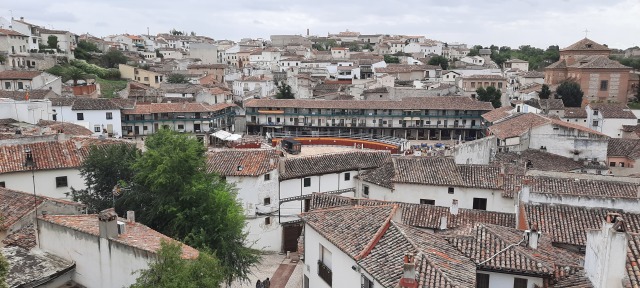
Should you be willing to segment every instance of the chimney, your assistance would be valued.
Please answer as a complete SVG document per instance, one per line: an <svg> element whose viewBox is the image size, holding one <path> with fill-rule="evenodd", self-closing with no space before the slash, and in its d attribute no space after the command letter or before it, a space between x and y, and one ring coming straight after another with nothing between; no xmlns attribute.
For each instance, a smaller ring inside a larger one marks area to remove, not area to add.
<svg viewBox="0 0 640 288"><path fill-rule="evenodd" d="M573 155L573 160L575 161L579 161L579 154L574 152Z"/></svg>
<svg viewBox="0 0 640 288"><path fill-rule="evenodd" d="M396 223L403 224L402 216L403 214L403 208L397 204L393 215L392 216L391 220Z"/></svg>
<svg viewBox="0 0 640 288"><path fill-rule="evenodd" d="M522 181L521 191L520 189L520 191L519 200L525 203L527 203L529 202L530 194L530 179L526 178Z"/></svg>
<svg viewBox="0 0 640 288"><path fill-rule="evenodd" d="M101 238L109 239L115 237L117 237L118 233L117 215L114 208L110 208L104 210L100 212L98 216L99 224L99 233Z"/></svg>
<svg viewBox="0 0 640 288"><path fill-rule="evenodd" d="M447 215L443 215L442 217L441 215L440 222L440 230L446 230L447 228L447 223L448 219Z"/></svg>
<svg viewBox="0 0 640 288"><path fill-rule="evenodd" d="M128 211L127 212L127 222L131 223L135 223L135 211L130 210Z"/></svg>
<svg viewBox="0 0 640 288"><path fill-rule="evenodd" d="M457 215L458 213L458 201L457 199L453 199L452 201L452 205L450 207L449 211L451 215Z"/></svg>
<svg viewBox="0 0 640 288"><path fill-rule="evenodd" d="M592 283L594 287L619 287L626 275L625 267L626 263L628 244L627 235L624 222L620 214L616 213L608 213L606 219L603 221L601 229L587 231L586 253L584 266L586 275Z"/></svg>
<svg viewBox="0 0 640 288"><path fill-rule="evenodd" d="M24 21L24 17L20 17L20 21Z"/></svg>
<svg viewBox="0 0 640 288"><path fill-rule="evenodd" d="M534 223L531 228L530 230L526 230L525 233L527 234L528 240L528 244L529 248L533 249L537 249L540 236L541 236L541 232L538 231L538 227L536 223Z"/></svg>
<svg viewBox="0 0 640 288"><path fill-rule="evenodd" d="M416 271L415 256L410 253L406 253L403 258L403 275L399 282L399 287L406 288L418 288L418 283L416 280Z"/></svg>
<svg viewBox="0 0 640 288"><path fill-rule="evenodd" d="M504 186L504 182L505 174L501 172L498 176L497 179L497 187L500 188Z"/></svg>

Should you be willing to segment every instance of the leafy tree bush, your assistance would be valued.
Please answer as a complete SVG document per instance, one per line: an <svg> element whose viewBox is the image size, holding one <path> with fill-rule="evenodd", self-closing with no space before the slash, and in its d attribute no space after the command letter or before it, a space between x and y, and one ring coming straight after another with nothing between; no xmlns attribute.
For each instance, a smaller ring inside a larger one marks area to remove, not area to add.
<svg viewBox="0 0 640 288"><path fill-rule="evenodd" d="M54 49L58 50L59 49L58 44L58 40L57 36L51 35L49 35L47 39L47 44L48 48Z"/></svg>
<svg viewBox="0 0 640 288"><path fill-rule="evenodd" d="M384 55L384 60L387 64L394 63L400 63L399 58L391 55Z"/></svg>
<svg viewBox="0 0 640 288"><path fill-rule="evenodd" d="M551 91L548 85L547 84L543 84L541 88L541 90L538 94L540 99L549 99L550 95L551 95Z"/></svg>
<svg viewBox="0 0 640 288"><path fill-rule="evenodd" d="M428 63L430 65L439 65L444 70L448 69L449 64L448 59L442 56L435 56L430 59Z"/></svg>
<svg viewBox="0 0 640 288"><path fill-rule="evenodd" d="M168 83L179 84L189 83L189 80L186 75L182 74L174 73L167 75L167 81Z"/></svg>
<svg viewBox="0 0 640 288"><path fill-rule="evenodd" d="M283 82L280 82L277 87L278 89L278 93L276 94L276 98L279 99L295 99L294 93L292 93L290 85L287 84Z"/></svg>
<svg viewBox="0 0 640 288"><path fill-rule="evenodd" d="M502 95L501 91L492 86L490 86L485 89L486 88L481 87L476 90L476 92L478 96L478 100L486 102L491 102L494 108L498 108L501 107L501 95Z"/></svg>
<svg viewBox="0 0 640 288"><path fill-rule="evenodd" d="M583 96L584 94L580 87L578 83L572 82L564 82L559 85L555 93L558 94L566 107L581 107Z"/></svg>
<svg viewBox="0 0 640 288"><path fill-rule="evenodd" d="M0 254L0 288L8 288L7 281L6 283L7 276L10 268L8 262L2 254L1 252Z"/></svg>
<svg viewBox="0 0 640 288"><path fill-rule="evenodd" d="M110 51L101 56L100 61L103 67L110 68L118 68L118 64L126 64L127 60L127 58L121 51L117 50L110 50Z"/></svg>

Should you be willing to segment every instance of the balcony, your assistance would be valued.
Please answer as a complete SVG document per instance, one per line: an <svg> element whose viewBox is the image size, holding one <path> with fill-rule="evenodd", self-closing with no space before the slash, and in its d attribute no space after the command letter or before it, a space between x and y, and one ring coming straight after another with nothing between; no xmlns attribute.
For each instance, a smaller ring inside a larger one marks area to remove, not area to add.
<svg viewBox="0 0 640 288"><path fill-rule="evenodd" d="M332 286L332 273L331 269L324 264L321 260L318 260L318 274L322 280L323 279L329 286Z"/></svg>

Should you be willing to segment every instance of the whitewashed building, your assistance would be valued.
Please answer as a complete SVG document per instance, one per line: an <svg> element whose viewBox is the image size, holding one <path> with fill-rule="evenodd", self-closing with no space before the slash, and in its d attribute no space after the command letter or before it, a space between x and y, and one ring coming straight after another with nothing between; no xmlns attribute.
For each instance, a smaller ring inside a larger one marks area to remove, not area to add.
<svg viewBox="0 0 640 288"><path fill-rule="evenodd" d="M613 138L622 138L623 130L623 125L634 125L638 124L638 120L634 113L630 110L626 104L591 103L586 106L585 109L587 117L587 123L591 129L602 133Z"/></svg>
<svg viewBox="0 0 640 288"><path fill-rule="evenodd" d="M126 108L132 108L134 103L125 101L116 101L111 99L101 98L52 98L52 105L55 112L55 120L57 121L73 123L84 127L94 132L94 136L98 136L103 135L109 137L122 137L122 124L121 109Z"/></svg>

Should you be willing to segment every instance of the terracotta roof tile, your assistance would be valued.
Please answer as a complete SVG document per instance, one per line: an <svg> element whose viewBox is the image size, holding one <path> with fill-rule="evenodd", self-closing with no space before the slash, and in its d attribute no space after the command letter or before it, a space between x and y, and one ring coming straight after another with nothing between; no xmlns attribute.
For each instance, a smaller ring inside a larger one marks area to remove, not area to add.
<svg viewBox="0 0 640 288"><path fill-rule="evenodd" d="M585 274L584 271L580 271L573 274L563 278L556 283L550 286L552 288L595 288L589 279Z"/></svg>
<svg viewBox="0 0 640 288"><path fill-rule="evenodd" d="M628 278L629 276L629 283L626 287L632 288L640 287L640 234L633 233L628 233L628 247L626 267Z"/></svg>
<svg viewBox="0 0 640 288"><path fill-rule="evenodd" d="M33 228L33 224L29 224L17 230L6 236L2 243L9 247L14 246L20 247L24 249L30 250L30 249L35 247L37 243L36 238L35 229Z"/></svg>
<svg viewBox="0 0 640 288"><path fill-rule="evenodd" d="M286 159L284 163L285 170L280 172L280 180L283 180L308 176L325 174L364 169L370 169L381 166L387 158L391 157L389 151L356 151L354 152L347 152L331 154L324 154L305 157L299 157Z"/></svg>
<svg viewBox="0 0 640 288"><path fill-rule="evenodd" d="M638 184L634 183L584 179L561 178L538 176L529 177L530 181L530 193L561 195L586 196L601 198L621 198L638 199Z"/></svg>
<svg viewBox="0 0 640 288"><path fill-rule="evenodd" d="M566 107L564 111L564 117L562 118L587 118L587 114L585 109L583 108Z"/></svg>
<svg viewBox="0 0 640 288"><path fill-rule="evenodd" d="M278 164L279 158L275 150L271 149L240 149L236 150L225 150L210 152L206 153L207 159L207 168L208 172L212 172L224 176L259 176L265 174L278 168Z"/></svg>
<svg viewBox="0 0 640 288"><path fill-rule="evenodd" d="M503 165L508 168L507 171L514 169L516 171L523 170L527 161L531 161L532 166L531 169L546 171L568 172L580 169L585 166L582 162L576 161L570 158L534 149L529 149L521 152L506 152L496 153L492 165L498 166Z"/></svg>
<svg viewBox="0 0 640 288"><path fill-rule="evenodd" d="M34 211L34 198L33 194L12 190L4 188L0 188L0 210L0 231L4 231L10 227L23 217ZM42 197L37 197L36 202L38 206L46 199Z"/></svg>
<svg viewBox="0 0 640 288"><path fill-rule="evenodd" d="M6 70L8 71L4 71L0 72L0 79L15 80L23 80L32 79L41 74L43 73L39 71L26 71Z"/></svg>
<svg viewBox="0 0 640 288"><path fill-rule="evenodd" d="M569 46L562 49L560 50L563 51L591 51L596 50L609 51L611 50L607 47L592 40L585 37L586 38L582 39L575 43Z"/></svg>
<svg viewBox="0 0 640 288"><path fill-rule="evenodd" d="M38 126L43 127L47 127L54 131L61 131L67 135L78 136L89 136L93 135L93 131L90 130L83 126L71 123L58 121L46 120L41 120L38 122Z"/></svg>
<svg viewBox="0 0 640 288"><path fill-rule="evenodd" d="M36 90L29 90L29 99L39 100L47 98L47 96L58 96L52 90L34 89ZM12 91L0 90L0 98L8 98L16 100L25 100L26 96L26 91Z"/></svg>
<svg viewBox="0 0 640 288"><path fill-rule="evenodd" d="M490 132L500 139L503 139L520 136L530 130L530 129L550 123L550 120L544 117L537 114L531 113L524 113L509 119L500 122L489 127Z"/></svg>
<svg viewBox="0 0 640 288"><path fill-rule="evenodd" d="M514 108L510 106L504 106L499 108L498 108L488 112L481 115L484 119L490 122L494 122L507 117L511 115Z"/></svg>
<svg viewBox="0 0 640 288"><path fill-rule="evenodd" d="M118 219L126 224L125 233L111 239L125 245L155 253L161 248L161 240L170 241L176 241L140 223L134 222L127 222L126 219ZM92 235L99 236L99 230L98 215L93 214L87 215L48 215L44 217L39 217L40 220L55 224ZM186 245L182 245L182 258L187 259L195 259L198 255L198 250Z"/></svg>
<svg viewBox="0 0 640 288"><path fill-rule="evenodd" d="M636 159L640 158L640 139L631 139L611 138L608 143L607 156L610 157L626 157L630 159Z"/></svg>
<svg viewBox="0 0 640 288"><path fill-rule="evenodd" d="M5 29L0 29L0 36L15 36L26 37L30 37L27 35L25 35L13 30Z"/></svg>
<svg viewBox="0 0 640 288"><path fill-rule="evenodd" d="M342 109L429 109L452 110L489 111L493 110L492 105L487 102L483 102L472 99L469 97L457 97L451 96L449 97L423 97L405 98L398 100L361 101L357 100L350 101L314 100L290 99L253 99L246 102L245 106L249 108L279 107L284 108L294 108L329 109L333 108Z"/></svg>
<svg viewBox="0 0 640 288"><path fill-rule="evenodd" d="M126 109L122 110L122 114L143 114L166 113L178 113L201 112L213 112L222 110L229 107L236 107L232 104L219 104L211 105L203 103L152 103L150 104L136 104L134 109Z"/></svg>
<svg viewBox="0 0 640 288"><path fill-rule="evenodd" d="M588 105L594 110L598 110L602 115L606 119L636 119L636 117L628 106L624 104L604 103L596 103Z"/></svg>

